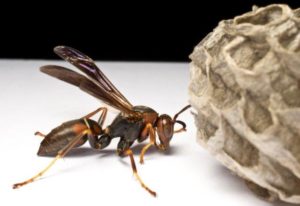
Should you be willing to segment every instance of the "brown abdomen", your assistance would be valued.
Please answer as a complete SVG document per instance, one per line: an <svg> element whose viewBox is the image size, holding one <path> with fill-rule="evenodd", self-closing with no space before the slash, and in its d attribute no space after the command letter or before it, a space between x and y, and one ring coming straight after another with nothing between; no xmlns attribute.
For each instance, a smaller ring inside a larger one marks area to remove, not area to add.
<svg viewBox="0 0 300 206"><path fill-rule="evenodd" d="M73 120L66 122L52 130L49 134L48 133L42 142L41 142L39 150L37 154L40 156L53 156L57 155L58 151L65 147L71 140L77 136L82 132L87 129L87 127L83 119L76 119L78 120ZM83 145L86 141L87 140L87 136L85 135L76 145L76 147Z"/></svg>

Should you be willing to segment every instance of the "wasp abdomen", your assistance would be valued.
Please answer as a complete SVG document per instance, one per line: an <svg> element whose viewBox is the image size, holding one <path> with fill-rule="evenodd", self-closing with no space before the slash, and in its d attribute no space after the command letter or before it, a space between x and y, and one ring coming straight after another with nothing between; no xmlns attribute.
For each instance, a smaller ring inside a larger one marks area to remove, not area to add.
<svg viewBox="0 0 300 206"><path fill-rule="evenodd" d="M73 120L66 122L59 126L53 129L50 133L46 135L43 141L41 142L40 147L37 154L40 156L53 156L57 155L58 151L65 147L68 143L70 143L72 139L81 134L83 131L88 129L87 125L83 119L76 119L78 120ZM84 144L87 140L87 135L84 135L80 141L74 147L78 147ZM88 120L88 124L92 126L94 125L94 121L90 120Z"/></svg>

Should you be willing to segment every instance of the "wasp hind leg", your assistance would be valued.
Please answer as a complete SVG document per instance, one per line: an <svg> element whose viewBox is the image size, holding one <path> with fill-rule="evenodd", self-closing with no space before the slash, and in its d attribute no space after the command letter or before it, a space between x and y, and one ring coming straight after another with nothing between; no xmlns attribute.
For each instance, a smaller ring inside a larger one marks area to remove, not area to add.
<svg viewBox="0 0 300 206"><path fill-rule="evenodd" d="M29 183L33 182L40 177L52 167L56 161L64 157L77 143L81 140L83 136L91 133L92 132L88 129L86 129L77 136L68 144L58 152L55 158L41 171L31 178L27 180L13 185L13 189L16 189Z"/></svg>
<svg viewBox="0 0 300 206"><path fill-rule="evenodd" d="M102 129L102 127L106 118L107 112L107 108L105 107L101 107L96 110L88 114L81 118L82 119L88 119L98 113L102 111L98 120L98 123Z"/></svg>
<svg viewBox="0 0 300 206"><path fill-rule="evenodd" d="M106 147L110 144L112 138L107 134L104 131L100 132L102 133L102 136L98 137L98 135L89 135L88 138L90 146L94 149L102 149ZM98 120L98 123L102 130L102 129L104 122L106 118L107 112L107 108L105 107L101 107L96 110L90 113L83 117L82 117L85 121L87 126L90 127L86 120L87 119L93 116L97 113L102 111ZM103 133L104 132L104 135Z"/></svg>

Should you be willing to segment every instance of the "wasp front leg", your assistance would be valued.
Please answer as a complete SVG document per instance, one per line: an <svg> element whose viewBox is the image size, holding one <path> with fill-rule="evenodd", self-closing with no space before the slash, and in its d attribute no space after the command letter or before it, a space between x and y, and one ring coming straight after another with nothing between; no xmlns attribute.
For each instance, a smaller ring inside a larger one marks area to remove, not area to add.
<svg viewBox="0 0 300 206"><path fill-rule="evenodd" d="M152 195L155 197L156 197L156 192L152 190L146 185L144 183L138 174L136 166L134 159L132 150L131 149L127 149L125 152L125 155L128 155L130 157L131 165L133 172L133 173L136 178L140 183L142 187Z"/></svg>
<svg viewBox="0 0 300 206"><path fill-rule="evenodd" d="M144 162L144 156L147 150L152 146L156 146L158 149L158 146L156 142L156 139L155 130L152 125L153 124L148 123L144 129L143 130L141 134L141 137L144 138L144 137L149 135L150 137L150 143L149 143L142 148L140 155L140 163L143 164Z"/></svg>
<svg viewBox="0 0 300 206"><path fill-rule="evenodd" d="M118 148L117 152L119 156L124 156L122 155L129 156L133 173L136 178L140 183L142 187L152 195L155 197L156 196L156 192L155 192L148 187L142 180L138 174L137 168L135 162L132 150L131 151L130 146L134 143L130 141L128 141L124 138L121 138L121 139L118 144Z"/></svg>

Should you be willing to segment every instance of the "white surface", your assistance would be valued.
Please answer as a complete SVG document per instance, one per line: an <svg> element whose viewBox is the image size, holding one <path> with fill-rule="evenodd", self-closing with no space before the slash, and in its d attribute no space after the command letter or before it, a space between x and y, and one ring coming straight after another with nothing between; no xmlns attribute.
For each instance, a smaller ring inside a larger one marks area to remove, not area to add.
<svg viewBox="0 0 300 206"><path fill-rule="evenodd" d="M0 60L0 123L1 127L0 148L1 155L0 186L0 205L52 205L143 205L215 205L246 206L271 205L266 202L256 198L246 187L241 180L234 176L196 143L196 131L192 115L188 111L178 118L186 122L188 131L174 136L171 144L172 148L169 154L162 154L153 149L147 153L144 165L137 164L139 174L147 185L158 193L155 199L142 189L133 176L128 158L119 158L115 153L117 138L113 141L109 147L101 151L93 151L88 144L61 160L41 179L17 190L11 188L12 184L29 178L47 165L51 159L36 156L41 139L33 135L34 131L39 130L46 133L63 122L80 117L102 105L99 101L76 88L39 72L38 67L47 64L58 64L73 68L65 62L37 61L14 61ZM148 105L158 112L173 115L188 103L187 89L189 78L188 64L168 63L122 63L98 62L103 71L128 99L135 105ZM133 146L137 160L141 146ZM106 123L111 121L116 111L110 113Z"/></svg>

